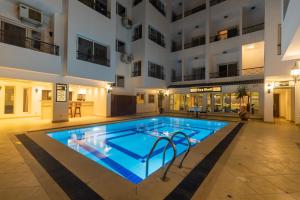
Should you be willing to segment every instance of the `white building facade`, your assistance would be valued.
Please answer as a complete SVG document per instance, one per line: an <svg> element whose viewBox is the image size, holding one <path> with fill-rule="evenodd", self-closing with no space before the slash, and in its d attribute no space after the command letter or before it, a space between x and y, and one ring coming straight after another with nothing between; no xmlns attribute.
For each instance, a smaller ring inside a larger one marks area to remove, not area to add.
<svg viewBox="0 0 300 200"><path fill-rule="evenodd" d="M240 102L236 97L236 91L239 86L246 86L247 96L243 101L254 118L261 118L272 123L277 116L299 123L296 99L299 95L294 86L283 86L283 81L293 81L290 71L294 61L282 61L295 59L294 54L290 52L291 35L285 35L285 29L298 30L287 24L281 16L286 4L280 0L150 0L61 0L45 1L22 0L16 1L0 0L1 35L0 40L0 118L38 117L42 119L50 119L55 122L66 121L74 117L100 116L104 117L158 111L158 91L165 93L163 110L173 112L186 112L196 107L200 110L214 114L223 113L235 115L240 107ZM293 11L289 6L286 12L286 20L296 17L289 13ZM274 98L281 99L280 110L274 107ZM282 30L282 44L279 29L281 24ZM278 79L281 74L287 77Z"/></svg>

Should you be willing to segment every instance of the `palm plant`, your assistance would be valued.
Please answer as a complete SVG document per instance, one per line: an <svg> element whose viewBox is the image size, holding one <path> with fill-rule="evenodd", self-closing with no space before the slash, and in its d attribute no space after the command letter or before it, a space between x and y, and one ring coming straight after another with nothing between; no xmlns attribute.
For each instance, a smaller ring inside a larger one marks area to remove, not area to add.
<svg viewBox="0 0 300 200"><path fill-rule="evenodd" d="M244 97L248 96L247 91L248 91L246 86L242 85L238 86L238 87L236 91L237 96L236 98L240 100L240 106L241 108L243 103L244 105Z"/></svg>

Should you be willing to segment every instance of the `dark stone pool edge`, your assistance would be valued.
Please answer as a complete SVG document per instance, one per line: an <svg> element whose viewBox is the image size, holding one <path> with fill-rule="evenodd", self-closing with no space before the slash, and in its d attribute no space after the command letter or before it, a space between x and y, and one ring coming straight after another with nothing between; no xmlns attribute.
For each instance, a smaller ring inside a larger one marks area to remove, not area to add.
<svg viewBox="0 0 300 200"><path fill-rule="evenodd" d="M231 143L242 127L243 127L244 123L240 123L212 150L201 162L199 162L191 171L177 186L171 193L169 193L165 200L186 200L191 199L197 190L201 185L212 169L216 163L223 154L224 152Z"/></svg>
<svg viewBox="0 0 300 200"><path fill-rule="evenodd" d="M69 170L66 168L58 161L26 135L24 134L15 135L22 143L26 148L39 163L62 189L67 195L70 199L75 200L102 200L104 199L94 191Z"/></svg>

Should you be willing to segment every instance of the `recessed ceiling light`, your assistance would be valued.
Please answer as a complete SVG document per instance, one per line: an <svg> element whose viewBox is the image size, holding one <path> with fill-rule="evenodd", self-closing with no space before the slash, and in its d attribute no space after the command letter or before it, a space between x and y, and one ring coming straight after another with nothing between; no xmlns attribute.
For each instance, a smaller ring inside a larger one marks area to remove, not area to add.
<svg viewBox="0 0 300 200"><path fill-rule="evenodd" d="M198 29L199 27L199 25L196 25L195 28Z"/></svg>
<svg viewBox="0 0 300 200"><path fill-rule="evenodd" d="M226 15L225 14L224 19L227 19L228 17L228 15Z"/></svg>
<svg viewBox="0 0 300 200"><path fill-rule="evenodd" d="M256 9L256 6L253 6L249 9L254 10Z"/></svg>
<svg viewBox="0 0 300 200"><path fill-rule="evenodd" d="M255 45L253 44L249 44L251 45L247 45L246 48L249 49L254 49L255 47Z"/></svg>
<svg viewBox="0 0 300 200"><path fill-rule="evenodd" d="M178 35L181 35L183 33L179 32L178 31Z"/></svg>
<svg viewBox="0 0 300 200"><path fill-rule="evenodd" d="M199 59L199 57L194 57L195 60Z"/></svg>
<svg viewBox="0 0 300 200"><path fill-rule="evenodd" d="M180 6L182 6L182 3L180 2L177 4Z"/></svg>
<svg viewBox="0 0 300 200"><path fill-rule="evenodd" d="M225 54L229 53L226 51L221 52L224 54Z"/></svg>

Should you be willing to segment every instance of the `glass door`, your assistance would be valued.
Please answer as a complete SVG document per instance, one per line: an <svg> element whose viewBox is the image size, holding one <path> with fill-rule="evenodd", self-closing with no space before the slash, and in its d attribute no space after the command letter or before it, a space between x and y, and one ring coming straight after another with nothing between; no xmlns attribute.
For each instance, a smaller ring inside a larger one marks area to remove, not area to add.
<svg viewBox="0 0 300 200"><path fill-rule="evenodd" d="M15 98L14 100L15 94L15 88L12 86L5 86L5 97L4 110L4 114L14 114L14 106Z"/></svg>

